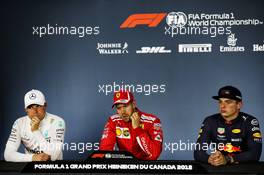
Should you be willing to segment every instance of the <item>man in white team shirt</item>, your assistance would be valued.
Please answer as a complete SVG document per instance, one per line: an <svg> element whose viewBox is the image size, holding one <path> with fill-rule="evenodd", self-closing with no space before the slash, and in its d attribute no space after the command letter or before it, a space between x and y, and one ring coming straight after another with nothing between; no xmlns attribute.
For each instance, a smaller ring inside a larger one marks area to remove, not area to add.
<svg viewBox="0 0 264 175"><path fill-rule="evenodd" d="M14 122L11 133L7 142L5 150L4 155L6 161L19 162L41 161L56 160L62 160L62 150L64 138L65 128L65 123L63 119L55 115L46 112L47 105L44 94L38 90L33 89L25 94L24 100L25 106L26 116L19 118ZM25 153L19 153L18 150L21 143L25 146Z"/></svg>

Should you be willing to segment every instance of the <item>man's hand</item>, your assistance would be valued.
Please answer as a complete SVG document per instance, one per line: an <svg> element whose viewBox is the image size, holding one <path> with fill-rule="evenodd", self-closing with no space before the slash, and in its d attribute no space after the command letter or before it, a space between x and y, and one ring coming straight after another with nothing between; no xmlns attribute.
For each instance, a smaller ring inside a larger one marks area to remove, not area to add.
<svg viewBox="0 0 264 175"><path fill-rule="evenodd" d="M41 153L39 154L34 154L32 158L32 161L46 161L50 160L50 155L49 155L45 153Z"/></svg>
<svg viewBox="0 0 264 175"><path fill-rule="evenodd" d="M135 129L139 127L140 125L140 117L138 112L135 112L131 115L130 119L131 117L132 125L133 129Z"/></svg>
<svg viewBox="0 0 264 175"><path fill-rule="evenodd" d="M31 120L30 126L31 124L31 130L32 132L38 130L39 128L40 122L41 120L37 117L33 117Z"/></svg>
<svg viewBox="0 0 264 175"><path fill-rule="evenodd" d="M214 158L214 154L211 154L208 159L208 163L212 165L213 163Z"/></svg>
<svg viewBox="0 0 264 175"><path fill-rule="evenodd" d="M227 162L224 155L219 151L216 151L216 152L210 155L208 159L208 163L214 166L226 165L227 163Z"/></svg>

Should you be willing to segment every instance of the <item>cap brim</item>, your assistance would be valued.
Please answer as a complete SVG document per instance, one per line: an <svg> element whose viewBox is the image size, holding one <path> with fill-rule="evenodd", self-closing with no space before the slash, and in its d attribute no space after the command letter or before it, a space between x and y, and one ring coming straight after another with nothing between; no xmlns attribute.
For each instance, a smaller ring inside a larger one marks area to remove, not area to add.
<svg viewBox="0 0 264 175"><path fill-rule="evenodd" d="M243 100L235 97L227 96L212 96L213 99L218 100L221 98L225 98L234 100L238 101L242 101Z"/></svg>
<svg viewBox="0 0 264 175"><path fill-rule="evenodd" d="M113 108L118 104L127 104L132 101L128 101L127 103L118 102L113 104L112 107Z"/></svg>
<svg viewBox="0 0 264 175"><path fill-rule="evenodd" d="M43 102L33 102L35 103L30 103L25 106L25 109L29 107L31 105L37 105L44 106L46 102L42 103Z"/></svg>
<svg viewBox="0 0 264 175"><path fill-rule="evenodd" d="M219 100L220 97L218 96L213 96L211 97L215 100Z"/></svg>

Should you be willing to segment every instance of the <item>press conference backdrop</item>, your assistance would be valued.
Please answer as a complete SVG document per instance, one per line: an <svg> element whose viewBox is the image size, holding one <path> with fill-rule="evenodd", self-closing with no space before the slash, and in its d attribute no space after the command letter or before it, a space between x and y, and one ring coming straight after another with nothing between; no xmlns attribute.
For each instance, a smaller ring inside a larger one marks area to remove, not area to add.
<svg viewBox="0 0 264 175"><path fill-rule="evenodd" d="M138 107L143 111L157 115L161 120L164 133L163 149L160 159L171 160L193 160L193 149L189 146L196 141L201 124L204 118L218 111L217 102L210 97L216 95L219 88L226 85L232 85L237 87L242 91L244 102L243 111L251 114L257 117L260 123L262 133L264 133L264 92L264 61L263 52L264 36L263 13L264 1L259 0L243 1L178 0L154 1L150 0L138 1L111 0L69 1L17 1L8 1L3 5L4 23L1 27L1 32L4 43L1 59L1 124L0 151L2 160L5 146L14 121L25 114L23 107L23 97L28 90L39 89L45 94L48 102L48 112L62 116L66 123L66 130L65 141L68 145L64 150L64 159L78 160L86 158L93 150L97 150L104 125L108 117L114 113L111 107L113 91L125 88L134 92Z"/></svg>

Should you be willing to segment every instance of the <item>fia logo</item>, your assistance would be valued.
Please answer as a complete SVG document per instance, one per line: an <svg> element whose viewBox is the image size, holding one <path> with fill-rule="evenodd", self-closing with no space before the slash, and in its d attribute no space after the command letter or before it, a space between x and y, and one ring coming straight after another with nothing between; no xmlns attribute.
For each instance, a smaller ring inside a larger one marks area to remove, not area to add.
<svg viewBox="0 0 264 175"><path fill-rule="evenodd" d="M167 24L171 27L174 28L178 27L182 27L186 25L187 23L187 16L182 12L171 12L167 15L166 20Z"/></svg>

